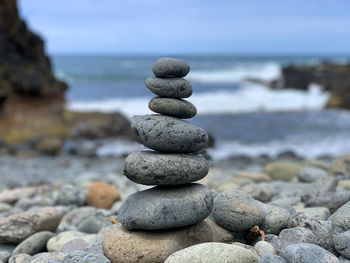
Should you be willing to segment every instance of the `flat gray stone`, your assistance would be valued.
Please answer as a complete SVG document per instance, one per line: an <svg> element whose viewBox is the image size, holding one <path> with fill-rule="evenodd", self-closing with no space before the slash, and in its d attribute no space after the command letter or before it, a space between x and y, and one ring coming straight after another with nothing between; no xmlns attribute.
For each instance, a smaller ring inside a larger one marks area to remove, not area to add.
<svg viewBox="0 0 350 263"><path fill-rule="evenodd" d="M139 184L150 185L170 185L185 184L199 180L207 175L209 168L209 162L203 157L195 155L175 154L167 154L149 151L147 152L139 152L130 154L125 161L124 175L132 181Z"/></svg>
<svg viewBox="0 0 350 263"><path fill-rule="evenodd" d="M334 247L339 254L348 259L350 259L350 231L346 231L335 236L333 240L334 246Z"/></svg>
<svg viewBox="0 0 350 263"><path fill-rule="evenodd" d="M331 221L333 230L337 233L348 231L350 228L350 219L349 221L350 215L350 201L349 201L346 203L337 210L332 216L332 217Z"/></svg>
<svg viewBox="0 0 350 263"><path fill-rule="evenodd" d="M106 263L110 263L111 261L102 255L98 254L94 254L81 251L76 251L75 253L65 256L62 262L63 263Z"/></svg>
<svg viewBox="0 0 350 263"><path fill-rule="evenodd" d="M299 171L298 176L299 181L309 183L316 181L323 178L327 177L327 172L323 169L317 167L307 166L305 167L304 167Z"/></svg>
<svg viewBox="0 0 350 263"><path fill-rule="evenodd" d="M265 231L266 234L279 234L281 230L282 230L288 227L288 224L291 217L289 212L285 209L280 207L266 204L261 204L264 210L266 215L261 226L261 229Z"/></svg>
<svg viewBox="0 0 350 263"><path fill-rule="evenodd" d="M213 242L208 242L189 247L174 253L168 257L165 263L189 263L187 262L196 263L258 263L258 257L248 249L236 245Z"/></svg>
<svg viewBox="0 0 350 263"><path fill-rule="evenodd" d="M188 184L183 186L163 187L156 187L133 194L126 199L120 208L118 215L118 221L127 229L166 229L187 226L200 222L208 216L212 209L213 201L211 192L206 186L199 184Z"/></svg>
<svg viewBox="0 0 350 263"><path fill-rule="evenodd" d="M161 97L170 98L175 98L179 99L183 98L187 98L191 96L193 91L192 92L192 87L190 83L186 80L182 78L158 78L150 77L145 80L145 84L147 88L148 88L155 94Z"/></svg>
<svg viewBox="0 0 350 263"><path fill-rule="evenodd" d="M187 75L189 73L190 69L188 63L182 60L168 57L162 57L155 62L153 68L153 73L158 77L165 77L169 76L178 77L183 77Z"/></svg>
<svg viewBox="0 0 350 263"><path fill-rule="evenodd" d="M274 254L269 254L271 255L267 255L260 257L258 262L261 263L286 263L287 261L283 258L279 256Z"/></svg>
<svg viewBox="0 0 350 263"><path fill-rule="evenodd" d="M316 245L307 243L297 243L299 244L294 244L286 246L282 252L282 256L288 261L286 262L301 263L337 263L339 262L338 258L326 250Z"/></svg>
<svg viewBox="0 0 350 263"><path fill-rule="evenodd" d="M149 103L149 109L157 113L174 117L186 119L194 117L196 115L197 111L196 107L191 103L185 100L172 98L167 98L157 97L152 99Z"/></svg>
<svg viewBox="0 0 350 263"><path fill-rule="evenodd" d="M226 191L217 195L214 199L214 203L212 215L216 223L226 229L230 231L241 231L248 230L257 225L261 225L265 216L265 212L260 203L244 192L239 190L232 191Z"/></svg>
<svg viewBox="0 0 350 263"><path fill-rule="evenodd" d="M42 231L32 235L23 241L17 246L13 252L13 254L20 254L24 253L25 254L34 255L38 253L43 252L46 250L46 244L49 239L56 235L52 232L46 231Z"/></svg>
<svg viewBox="0 0 350 263"><path fill-rule="evenodd" d="M182 120L172 117L160 115L140 115L132 117L132 128L142 144L149 148L162 152L183 153L191 153L200 151L207 147L209 139L207 133L201 128Z"/></svg>
<svg viewBox="0 0 350 263"><path fill-rule="evenodd" d="M276 244L276 249L279 251L283 250L285 247L291 244L304 243L317 244L317 239L316 237L311 230L301 227L294 227L296 228L291 228L282 230L278 237L278 240Z"/></svg>

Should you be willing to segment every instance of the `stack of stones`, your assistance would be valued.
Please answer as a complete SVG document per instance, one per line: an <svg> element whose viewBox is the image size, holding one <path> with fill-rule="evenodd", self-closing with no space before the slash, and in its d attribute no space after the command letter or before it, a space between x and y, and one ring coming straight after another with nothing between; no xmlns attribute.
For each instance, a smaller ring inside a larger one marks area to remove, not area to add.
<svg viewBox="0 0 350 263"><path fill-rule="evenodd" d="M149 102L149 109L160 114L150 115L134 116L132 122L132 128L142 144L153 150L129 154L125 162L125 175L132 181L139 184L156 186L150 189L132 194L122 205L118 213L118 220L127 230L156 230L178 228L196 224L208 217L211 212L213 204L212 192L205 186L197 183L191 183L201 179L207 175L210 163L199 153L208 146L208 135L204 130L181 119L192 118L197 113L194 105L183 99L192 96L192 88L189 82L182 78L189 73L189 65L184 61L172 58L161 58L155 62L153 69L154 77L146 79L146 85L154 94L159 95Z"/></svg>

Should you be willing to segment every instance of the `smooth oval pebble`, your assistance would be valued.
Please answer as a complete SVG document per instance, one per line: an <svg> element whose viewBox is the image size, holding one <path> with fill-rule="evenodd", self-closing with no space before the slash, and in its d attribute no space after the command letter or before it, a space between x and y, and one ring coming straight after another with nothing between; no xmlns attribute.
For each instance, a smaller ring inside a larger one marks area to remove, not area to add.
<svg viewBox="0 0 350 263"><path fill-rule="evenodd" d="M172 117L160 115L141 115L132 117L132 128L136 135L138 137L142 144L149 148L162 152L185 153L197 152L207 147L209 139L207 133L201 128L182 120Z"/></svg>
<svg viewBox="0 0 350 263"><path fill-rule="evenodd" d="M124 175L132 181L139 184L150 185L168 185L185 184L199 180L207 175L209 168L209 162L203 157L196 155L174 154L162 154L162 153L147 151L149 152L139 152L130 154L125 161Z"/></svg>
<svg viewBox="0 0 350 263"><path fill-rule="evenodd" d="M186 119L194 117L196 115L197 111L196 107L191 103L185 100L172 98L167 98L157 97L152 99L149 103L149 109L157 113L158 113L175 117Z"/></svg>
<svg viewBox="0 0 350 263"><path fill-rule="evenodd" d="M183 60L167 57L162 57L155 62L153 68L153 73L158 77L168 77L166 76L175 77L183 77L187 75L189 73L190 69L189 64Z"/></svg>
<svg viewBox="0 0 350 263"><path fill-rule="evenodd" d="M211 228L205 220L199 223L188 227L162 231L128 231L119 224L115 225L110 231L104 234L103 242L102 246L104 255L111 260L112 263L162 263L173 253L187 247L204 242L210 242L213 238L213 234Z"/></svg>
<svg viewBox="0 0 350 263"><path fill-rule="evenodd" d="M155 94L162 97L173 98L187 98L191 96L193 91L192 90L191 84L186 80L182 78L162 78L164 79L151 77L145 80L145 84L147 88L148 88Z"/></svg>
<svg viewBox="0 0 350 263"><path fill-rule="evenodd" d="M213 202L212 193L205 185L191 183L186 185L174 187L156 187L135 193L129 196L126 201L122 204L118 213L118 221L127 229L166 229L187 226L200 222L207 217L211 213Z"/></svg>
<svg viewBox="0 0 350 263"><path fill-rule="evenodd" d="M168 257L165 263L215 263L258 263L258 257L248 250L242 247L230 244L219 243L215 242L208 242L189 247L179 251L175 253Z"/></svg>

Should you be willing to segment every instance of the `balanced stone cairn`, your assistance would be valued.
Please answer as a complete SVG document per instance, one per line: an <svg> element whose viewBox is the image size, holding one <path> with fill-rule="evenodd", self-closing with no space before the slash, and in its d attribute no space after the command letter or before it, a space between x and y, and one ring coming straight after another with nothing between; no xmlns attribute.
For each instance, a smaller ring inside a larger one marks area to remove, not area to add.
<svg viewBox="0 0 350 263"><path fill-rule="evenodd" d="M172 58L161 58L153 65L153 72L156 77L146 79L145 84L154 94L159 95L149 102L149 109L160 114L135 116L132 120L132 128L142 144L155 151L148 151L133 153L128 156L125 161L125 174L127 178L136 183L146 185L156 185L153 188L138 192L132 195L122 204L118 213L118 219L124 228L131 230L157 230L184 227L198 223L210 215L213 205L213 199L211 191L205 186L194 182L203 178L207 175L209 168L209 162L198 153L208 146L208 135L204 130L181 119L191 118L196 115L196 106L183 99L192 96L192 88L189 82L181 77L186 77L190 69L188 64L184 61Z"/></svg>

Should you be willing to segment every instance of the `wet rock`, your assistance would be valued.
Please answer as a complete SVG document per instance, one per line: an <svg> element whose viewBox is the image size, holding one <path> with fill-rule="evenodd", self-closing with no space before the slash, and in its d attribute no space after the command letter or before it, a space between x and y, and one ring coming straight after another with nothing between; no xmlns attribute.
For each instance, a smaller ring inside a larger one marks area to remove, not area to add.
<svg viewBox="0 0 350 263"><path fill-rule="evenodd" d="M118 214L118 220L126 229L165 229L186 226L200 222L210 214L213 202L210 190L205 186L198 184L187 184L189 185L165 187L155 187L144 191L138 192L128 197L128 198L122 205Z"/></svg>
<svg viewBox="0 0 350 263"><path fill-rule="evenodd" d="M242 191L236 190L234 191L226 191L217 195L214 199L214 203L212 215L216 223L230 231L241 231L248 230L254 226L261 225L265 216L265 212L260 203Z"/></svg>
<svg viewBox="0 0 350 263"><path fill-rule="evenodd" d="M190 69L190 68L187 62L183 60L167 57L162 57L155 62L153 68L153 72L156 76L161 78L168 77L183 77L187 75Z"/></svg>
<svg viewBox="0 0 350 263"><path fill-rule="evenodd" d="M151 149L163 152L170 152L174 153L178 152L187 153L196 152L202 150L208 146L209 139L207 133L201 128L182 120L172 117L160 115L140 115L138 116L134 116L132 120L132 127L136 135L143 145Z"/></svg>
<svg viewBox="0 0 350 263"><path fill-rule="evenodd" d="M210 242L196 245L176 252L169 257L164 263L185 263L189 262L198 263L227 262L238 263L258 263L258 257L248 250L244 248L234 245L220 243Z"/></svg>
<svg viewBox="0 0 350 263"><path fill-rule="evenodd" d="M113 204L116 201L120 200L121 196L119 191L116 187L104 182L95 182L89 187L87 197L87 203L89 206L93 206L97 208L109 209Z"/></svg>
<svg viewBox="0 0 350 263"><path fill-rule="evenodd" d="M192 226L177 229L161 231L128 231L118 224L109 232L104 235L103 246L104 255L111 260L112 263L139 263L141 258L143 263L162 263L173 253L182 249L199 243L212 241L213 237L210 226L204 221Z"/></svg>
<svg viewBox="0 0 350 263"><path fill-rule="evenodd" d="M287 262L300 263L316 262L323 263L337 263L340 261L335 256L326 250L316 245L307 243L300 243L298 244L292 244L285 247L282 252L282 256L286 259L287 259Z"/></svg>
<svg viewBox="0 0 350 263"><path fill-rule="evenodd" d="M5 218L0 218L0 243L12 243L17 244L21 242L28 237L37 232L44 231L54 231L58 225L64 213L53 207L46 207L40 209L36 212L24 212L15 214Z"/></svg>
<svg viewBox="0 0 350 263"><path fill-rule="evenodd" d="M148 152L139 152L130 154L125 161L125 168L124 173L129 179L139 184L152 185L169 185L190 183L201 179L208 174L209 166L209 162L204 157L195 155L175 154L164 154L156 152L146 151Z"/></svg>
<svg viewBox="0 0 350 263"><path fill-rule="evenodd" d="M49 239L55 235L54 233L47 231L43 231L34 234L30 236L23 241L17 246L13 252L13 254L23 254L34 255L38 253L42 252L46 250L46 244Z"/></svg>

